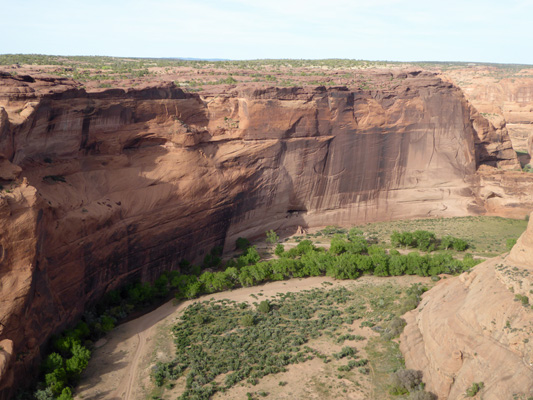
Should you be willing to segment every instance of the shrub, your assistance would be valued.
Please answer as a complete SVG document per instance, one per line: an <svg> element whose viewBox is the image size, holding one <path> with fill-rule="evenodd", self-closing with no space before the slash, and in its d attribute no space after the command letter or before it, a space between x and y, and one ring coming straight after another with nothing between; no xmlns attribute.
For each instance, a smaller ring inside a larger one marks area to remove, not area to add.
<svg viewBox="0 0 533 400"><path fill-rule="evenodd" d="M279 258L284 252L284 247L280 242L276 247L274 252Z"/></svg>
<svg viewBox="0 0 533 400"><path fill-rule="evenodd" d="M249 327L255 325L255 320L254 316L250 314L245 314L247 315L242 316L240 320L241 325L247 327Z"/></svg>
<svg viewBox="0 0 533 400"><path fill-rule="evenodd" d="M263 313L267 313L269 312L271 308L270 304L268 300L263 300L265 301L261 301L258 307L258 311L262 312Z"/></svg>
<svg viewBox="0 0 533 400"><path fill-rule="evenodd" d="M90 336L91 333L88 324L82 321L80 321L76 326L74 329L73 333L75 337L82 341Z"/></svg>
<svg viewBox="0 0 533 400"><path fill-rule="evenodd" d="M347 238L351 241L357 240L363 236L364 232L361 230L355 227L354 227L350 229L347 235Z"/></svg>
<svg viewBox="0 0 533 400"><path fill-rule="evenodd" d="M521 305L528 306L529 304L529 297L524 295L518 294L515 295L515 300L519 301L523 304Z"/></svg>
<svg viewBox="0 0 533 400"><path fill-rule="evenodd" d="M470 254L465 254L462 264L463 264L463 271L466 271L470 269L481 262L481 260L479 259L474 259L472 255Z"/></svg>
<svg viewBox="0 0 533 400"><path fill-rule="evenodd" d="M324 235L340 234L344 234L346 231L343 229L336 226L330 225L328 226L326 226L322 231Z"/></svg>
<svg viewBox="0 0 533 400"><path fill-rule="evenodd" d="M400 335L406 325L406 321L402 318L398 317L394 317L389 323L386 329L382 334L386 340L390 340Z"/></svg>
<svg viewBox="0 0 533 400"><path fill-rule="evenodd" d="M203 267L204 269L217 267L221 263L222 259L221 260L222 248L219 246L215 246L209 253L205 255L203 262Z"/></svg>
<svg viewBox="0 0 533 400"><path fill-rule="evenodd" d="M351 357L355 356L356 352L356 349L352 347L346 346L344 347L343 347L339 353L334 353L333 356L336 359L341 359L345 357Z"/></svg>
<svg viewBox="0 0 533 400"><path fill-rule="evenodd" d="M106 333L112 330L115 326L115 324L116 320L108 315L105 314L100 317L100 322L101 328L104 333Z"/></svg>
<svg viewBox="0 0 533 400"><path fill-rule="evenodd" d="M32 393L36 400L55 400L56 398L53 393L50 387L48 387L43 390L37 390L36 392Z"/></svg>
<svg viewBox="0 0 533 400"><path fill-rule="evenodd" d="M466 394L467 397L473 397L484 387L484 383L483 382L479 382L477 383L473 383L471 387L467 389Z"/></svg>
<svg viewBox="0 0 533 400"><path fill-rule="evenodd" d="M419 386L422 382L422 371L412 370L408 369L408 370L403 369L399 370L392 374L391 379L391 384L389 392L393 395L399 395L406 394Z"/></svg>
<svg viewBox="0 0 533 400"><path fill-rule="evenodd" d="M244 251L251 245L249 240L245 238L239 237L236 241L236 248L240 250Z"/></svg>
<svg viewBox="0 0 533 400"><path fill-rule="evenodd" d="M430 392L427 392L422 390L418 390L410 393L409 400L437 400L437 396Z"/></svg>

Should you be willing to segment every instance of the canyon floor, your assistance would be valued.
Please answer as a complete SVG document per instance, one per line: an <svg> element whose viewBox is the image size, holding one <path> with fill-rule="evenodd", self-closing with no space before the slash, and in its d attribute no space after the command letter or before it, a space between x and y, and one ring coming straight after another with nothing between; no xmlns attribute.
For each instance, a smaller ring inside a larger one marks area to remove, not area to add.
<svg viewBox="0 0 533 400"><path fill-rule="evenodd" d="M153 398L176 399L184 390L184 378L171 385L157 388L152 377L152 373L157 362L167 362L173 359L175 351L171 329L190 305L201 302L223 300L253 304L265 299L273 300L281 293L309 292L314 289L333 289L342 287L361 292L370 290L377 296L393 288L398 292L419 283L431 288L435 283L431 278L414 276L386 277L364 276L356 280L336 280L326 277L317 277L275 282L208 295L189 301L170 301L148 314L119 326L97 344L88 368L84 373L76 392L77 399L104 400L141 400ZM241 383L224 392L217 392L212 399L245 399L248 392L257 398L266 393L270 399L347 399L351 400L392 398L388 392L390 373L401 364L390 364L390 359L402 355L387 347L393 343L380 340L380 333L370 328L360 326L363 320L356 320L349 329L350 333L364 336L366 340L350 342L361 357L369 359L370 375L365 375L356 371L340 376L335 362L325 364L319 359L288 366L286 372L266 376L256 385ZM359 227L371 237L384 244L394 230L405 231L424 229L434 231L438 237L453 235L467 238L471 246L470 253L479 258L490 258L507 250L507 241L515 239L526 229L527 221L507 219L496 217L466 217L460 218L410 220L367 224ZM295 246L303 239L312 240L317 246L328 247L336 229L332 227L321 231L315 230L282 239L286 250ZM310 346L329 351L337 351L340 346L321 338L317 341L310 342ZM269 245L259 241L256 245L265 260L269 256ZM439 284L454 278L446 276Z"/></svg>
<svg viewBox="0 0 533 400"><path fill-rule="evenodd" d="M372 286L379 290L383 286L389 285L407 287L415 283L432 284L431 279L415 276L391 277L385 278L366 276L354 281L350 280L340 281L325 277L304 278L270 283L260 286L240 289L203 296L197 299L178 303L171 301L143 316L120 326L110 333L94 352L88 368L82 376L81 381L76 391L76 399L95 400L103 399L114 400L138 400L150 398L155 389L149 373L157 361L168 361L175 352L170 329L186 308L194 303L213 299L252 303L256 301L259 294L261 300L272 298L281 293L307 291L317 289L345 287L351 289ZM282 399L346 399L355 400L372 398L379 399L374 394L375 388L372 383L374 371L368 376L359 375L354 383L347 379L337 379L336 365L330 366L317 359L305 363L289 366L287 372L268 376L262 379L257 386L246 384L234 387L225 393L217 393L213 399L245 399L248 392L266 392L270 394L269 398ZM380 336L368 327L359 328L360 320L354 326L354 333L363 335L368 338ZM182 388L178 384L174 390L165 391L164 399L176 398ZM368 340L357 343L359 353L366 356L364 348ZM287 382L287 386L279 386L280 381ZM347 392L342 391L347 388L352 389Z"/></svg>

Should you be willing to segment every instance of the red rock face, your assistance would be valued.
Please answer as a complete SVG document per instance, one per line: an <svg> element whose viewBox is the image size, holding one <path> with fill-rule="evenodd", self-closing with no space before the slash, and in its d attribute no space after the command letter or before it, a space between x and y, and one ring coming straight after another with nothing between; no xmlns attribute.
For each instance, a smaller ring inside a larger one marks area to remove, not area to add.
<svg viewBox="0 0 533 400"><path fill-rule="evenodd" d="M4 188L0 196L0 270L3 276L0 291L0 339L12 339L18 361L2 375L3 387L9 387L9 371L28 369L48 336L80 316L86 304L134 277L149 281L168 268L176 269L181 258L196 261L217 244L231 251L237 237L257 238L270 228L277 231L334 224L343 225L380 220L432 216L451 216L485 212L484 200L479 194L478 166L484 164L505 169L519 165L505 129L492 126L468 104L458 89L428 73L405 74L394 91L349 91L343 88L320 88L256 89L241 87L207 96L185 93L171 85L139 90L110 90L88 94L73 81L37 80L27 77L0 77L0 164Z"/></svg>

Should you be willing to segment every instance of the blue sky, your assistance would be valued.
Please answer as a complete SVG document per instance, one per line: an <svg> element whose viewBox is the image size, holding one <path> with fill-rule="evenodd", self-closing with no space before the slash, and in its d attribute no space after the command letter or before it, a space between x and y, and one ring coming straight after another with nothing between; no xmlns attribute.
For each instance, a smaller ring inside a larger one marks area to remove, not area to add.
<svg viewBox="0 0 533 400"><path fill-rule="evenodd" d="M244 59L269 58L341 58L402 61L464 61L533 64L533 0L469 0L438 2L430 0L331 0L325 1L303 0L188 0L155 0L151 1L95 0L81 2L70 0L4 0L2 6L0 53L31 53L73 55L97 55L151 57L182 57Z"/></svg>

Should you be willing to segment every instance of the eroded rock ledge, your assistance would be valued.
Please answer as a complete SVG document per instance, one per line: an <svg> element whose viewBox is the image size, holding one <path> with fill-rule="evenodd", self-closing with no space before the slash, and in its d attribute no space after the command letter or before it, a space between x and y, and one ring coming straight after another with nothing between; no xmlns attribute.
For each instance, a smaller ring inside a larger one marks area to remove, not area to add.
<svg viewBox="0 0 533 400"><path fill-rule="evenodd" d="M104 292L134 278L152 279L164 269L177 268L180 259L198 260L215 244L231 250L237 237L258 237L266 231L335 224L343 225L369 221L432 216L451 216L486 212L486 199L495 196L480 193L482 185L476 171L480 165L510 170L518 165L504 126L495 128L470 106L459 89L433 75L419 71L383 74L383 79L398 82L392 90L349 90L345 88L273 88L231 87L224 91L203 96L183 92L172 84L142 89L115 89L87 93L79 83L66 79L0 76L0 178L4 189L0 195L0 339L13 340L14 367L4 371L29 371L47 337L79 316L86 304L100 297ZM9 372L5 372L0 383L9 389Z"/></svg>
<svg viewBox="0 0 533 400"><path fill-rule="evenodd" d="M533 289L533 224L531 221L528 228L508 256L495 258L475 267L472 272L462 274L458 277L441 280L435 287L425 294L418 308L405 315L407 325L401 337L401 349L405 356L407 367L423 371L428 390L432 391L442 399L460 399L473 382L484 382L483 399L496 400L516 398L525 399L533 396L533 346L530 341L533 336L533 312L530 305L524 306L517 295L530 297Z"/></svg>

